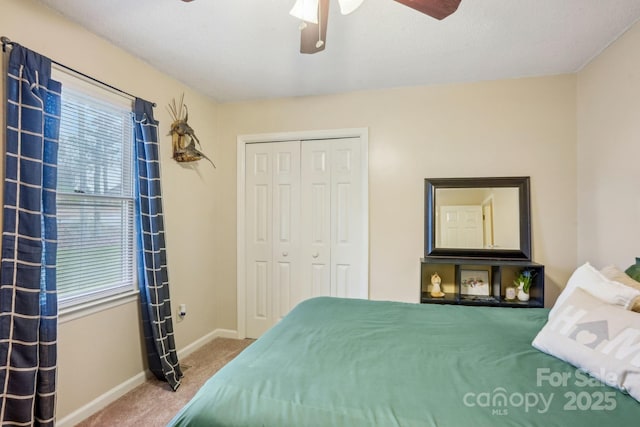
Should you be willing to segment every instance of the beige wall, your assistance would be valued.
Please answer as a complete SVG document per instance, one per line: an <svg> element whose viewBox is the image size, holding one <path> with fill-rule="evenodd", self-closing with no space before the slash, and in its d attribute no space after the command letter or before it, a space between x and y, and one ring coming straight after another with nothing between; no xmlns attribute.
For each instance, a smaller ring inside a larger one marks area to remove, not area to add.
<svg viewBox="0 0 640 427"><path fill-rule="evenodd" d="M170 121L165 107L173 97L179 97L184 91L190 114L189 121L204 146L204 151L216 160L223 175L226 168L233 167L233 162L218 158L218 113L216 104L130 55L86 31L32 0L3 0L0 15L0 34L53 59L136 95L157 103L156 117L161 123L162 168L167 240L169 248L169 271L174 312L178 303L186 303L189 313L185 320L174 325L178 348L183 348L214 330L216 323L211 301L215 300L221 270L220 253L227 250L219 235L219 206L233 202L220 198L222 182L219 175L208 163L202 162L196 166L180 166L171 159L170 139L166 135ZM138 303L130 303L79 319L59 324L59 380L58 420L143 371L144 365L143 347L140 336Z"/></svg>
<svg viewBox="0 0 640 427"><path fill-rule="evenodd" d="M634 257L640 256L640 23L635 26L578 74L578 100L577 104L578 130L578 238L577 245L579 262L589 261L598 268L613 263L624 269L634 262Z"/></svg>
<svg viewBox="0 0 640 427"><path fill-rule="evenodd" d="M613 262L625 267L637 251L640 206L637 187L640 126L636 125L640 100L640 25L636 27L579 74L481 83L385 90L316 97L296 98L218 105L31 0L3 0L0 33L34 50L158 104L156 113L164 132L170 121L165 109L170 99L184 93L190 108L190 123L219 168L214 171L205 162L195 167L178 165L171 160L169 138L162 138L162 161L170 277L174 304L187 303L189 316L175 327L179 350L219 328L236 329L236 138L238 134L363 127L369 128L370 254L370 295L375 299L418 301L419 260L423 252L423 178L428 177L531 175L534 260L546 264L547 305L551 304L579 261L590 260L597 265ZM144 366L137 305L130 303L60 325L59 418L142 372ZM27 18L39 25L25 26Z"/></svg>
<svg viewBox="0 0 640 427"><path fill-rule="evenodd" d="M575 75L431 87L405 88L328 96L295 98L222 105L221 115L224 125L220 142L225 158L235 158L236 136L240 134L361 127L369 127L370 267L370 298L417 302L419 290L419 267L424 248L424 177L502 176L531 176L534 260L546 264L547 282L547 304L551 303L575 266L576 166ZM220 327L236 329L236 302L235 271L228 271L229 278L222 281L216 307ZM226 228L224 239L235 249L235 204L226 205L224 216L234 225ZM230 267L235 266L235 252L230 250L225 256ZM227 170L223 180L235 183L235 170ZM235 201L235 187L229 186L224 197Z"/></svg>

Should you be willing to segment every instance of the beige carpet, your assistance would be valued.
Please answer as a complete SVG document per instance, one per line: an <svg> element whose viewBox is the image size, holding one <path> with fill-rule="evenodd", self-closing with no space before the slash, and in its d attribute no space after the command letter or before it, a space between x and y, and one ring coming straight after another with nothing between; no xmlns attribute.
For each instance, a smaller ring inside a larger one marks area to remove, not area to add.
<svg viewBox="0 0 640 427"><path fill-rule="evenodd" d="M184 377L181 385L176 392L172 392L167 383L154 379L147 381L102 410L77 425L81 427L100 426L142 426L146 427L165 426L173 417L194 395L204 382L251 343L253 340L241 340L222 338L216 338L208 344L180 361L183 368Z"/></svg>

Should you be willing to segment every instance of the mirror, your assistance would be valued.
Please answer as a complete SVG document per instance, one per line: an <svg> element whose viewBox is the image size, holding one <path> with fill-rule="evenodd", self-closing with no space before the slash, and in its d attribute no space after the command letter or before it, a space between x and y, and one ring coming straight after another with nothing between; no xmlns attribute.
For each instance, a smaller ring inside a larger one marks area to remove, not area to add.
<svg viewBox="0 0 640 427"><path fill-rule="evenodd" d="M489 258L530 260L531 251L530 238L530 210L529 177L508 177L486 178L451 178L425 179L425 257Z"/></svg>

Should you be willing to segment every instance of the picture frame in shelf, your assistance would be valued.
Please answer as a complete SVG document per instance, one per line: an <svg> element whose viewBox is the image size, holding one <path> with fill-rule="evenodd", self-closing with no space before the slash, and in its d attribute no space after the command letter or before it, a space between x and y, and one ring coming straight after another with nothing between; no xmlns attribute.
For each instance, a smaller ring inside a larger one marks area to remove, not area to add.
<svg viewBox="0 0 640 427"><path fill-rule="evenodd" d="M491 288L491 284L489 280L489 271L485 270L471 269L460 269L460 292L461 296L486 297L490 297Z"/></svg>

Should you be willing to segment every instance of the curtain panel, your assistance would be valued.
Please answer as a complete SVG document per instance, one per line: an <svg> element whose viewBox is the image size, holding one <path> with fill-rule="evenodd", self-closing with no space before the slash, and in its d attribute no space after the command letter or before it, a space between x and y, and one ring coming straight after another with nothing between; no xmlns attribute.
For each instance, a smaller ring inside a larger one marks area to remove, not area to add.
<svg viewBox="0 0 640 427"><path fill-rule="evenodd" d="M58 136L60 122L61 84L51 79L51 60L14 43L9 58L7 80L5 176L4 183L2 253L0 277L0 384L2 395L0 418L2 425L24 425L53 426L55 422L57 329L56 262L56 200Z"/></svg>
<svg viewBox="0 0 640 427"><path fill-rule="evenodd" d="M137 97L134 108L136 189L136 207L138 243L138 274L141 297L144 335L150 370L161 380L166 380L174 391L179 387L182 376L175 347L168 279L160 175L158 132L158 124L153 117L153 105Z"/></svg>

